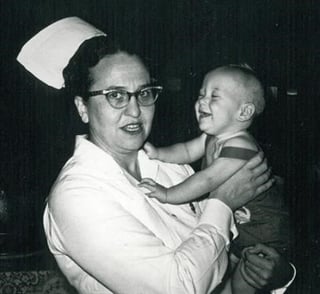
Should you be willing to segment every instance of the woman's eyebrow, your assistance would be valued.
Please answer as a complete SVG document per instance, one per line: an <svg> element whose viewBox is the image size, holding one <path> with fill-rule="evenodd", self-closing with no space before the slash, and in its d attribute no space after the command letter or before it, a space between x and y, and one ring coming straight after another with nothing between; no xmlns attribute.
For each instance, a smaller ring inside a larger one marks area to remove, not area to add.
<svg viewBox="0 0 320 294"><path fill-rule="evenodd" d="M114 86L112 85L105 88L96 90L90 90L89 92L101 91L106 90L104 91L113 90L126 90L125 87L121 86Z"/></svg>
<svg viewBox="0 0 320 294"><path fill-rule="evenodd" d="M123 86L111 86L113 85L109 86L109 87L105 89L107 90L111 89L110 90L116 89L114 90L122 90L126 88Z"/></svg>
<svg viewBox="0 0 320 294"><path fill-rule="evenodd" d="M138 91L148 87L154 86L157 84L150 82L139 86L136 91Z"/></svg>
<svg viewBox="0 0 320 294"><path fill-rule="evenodd" d="M127 91L127 87L125 86L121 86L111 85L106 88L100 90L123 90ZM152 86L155 85L154 83L150 82L143 84L138 87L136 91L138 91L146 87Z"/></svg>
<svg viewBox="0 0 320 294"><path fill-rule="evenodd" d="M157 84L154 82L148 82L146 83L145 83L139 86L138 89L142 89L141 88L152 86ZM110 88L115 88L124 89L127 87L125 86L110 86Z"/></svg>

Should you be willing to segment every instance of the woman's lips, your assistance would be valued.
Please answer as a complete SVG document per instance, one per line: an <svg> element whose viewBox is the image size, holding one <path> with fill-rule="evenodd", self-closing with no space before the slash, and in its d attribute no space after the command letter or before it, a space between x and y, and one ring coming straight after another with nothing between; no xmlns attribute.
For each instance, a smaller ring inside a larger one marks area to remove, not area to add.
<svg viewBox="0 0 320 294"><path fill-rule="evenodd" d="M142 123L132 123L128 124L120 128L123 130L130 133L134 133L141 132L143 128L143 127Z"/></svg>

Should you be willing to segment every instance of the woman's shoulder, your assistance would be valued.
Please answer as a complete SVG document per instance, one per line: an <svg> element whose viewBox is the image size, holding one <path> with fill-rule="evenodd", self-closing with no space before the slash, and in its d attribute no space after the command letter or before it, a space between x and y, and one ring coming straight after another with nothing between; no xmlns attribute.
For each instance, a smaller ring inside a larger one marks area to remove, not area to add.
<svg viewBox="0 0 320 294"><path fill-rule="evenodd" d="M64 205L67 203L70 205L80 203L86 203L91 201L93 196L97 196L103 193L103 178L107 183L108 179L108 175L102 171L96 170L88 165L78 160L75 157L71 157L62 168L51 188L48 198L49 204L53 207L59 207Z"/></svg>
<svg viewBox="0 0 320 294"><path fill-rule="evenodd" d="M121 205L125 200L129 201L129 199L124 191L126 188L126 182L115 178L109 179L107 178L103 179L101 175L92 175L89 171L85 172L85 170L76 172L62 170L62 171L53 185L47 199L49 208L52 214L61 219L69 218L70 217L79 218L87 216L95 217L99 215L108 214L109 216L114 215L123 214L123 209L121 209ZM93 212L94 216L91 215Z"/></svg>

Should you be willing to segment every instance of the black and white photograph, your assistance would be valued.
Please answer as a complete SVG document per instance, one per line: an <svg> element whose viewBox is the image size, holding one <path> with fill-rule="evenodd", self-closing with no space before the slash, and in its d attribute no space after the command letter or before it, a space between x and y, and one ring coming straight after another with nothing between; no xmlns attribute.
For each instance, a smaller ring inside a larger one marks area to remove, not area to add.
<svg viewBox="0 0 320 294"><path fill-rule="evenodd" d="M320 292L320 91L320 5L319 1L275 0L13 0L0 3L0 96L0 294L292 294L315 294Z"/></svg>

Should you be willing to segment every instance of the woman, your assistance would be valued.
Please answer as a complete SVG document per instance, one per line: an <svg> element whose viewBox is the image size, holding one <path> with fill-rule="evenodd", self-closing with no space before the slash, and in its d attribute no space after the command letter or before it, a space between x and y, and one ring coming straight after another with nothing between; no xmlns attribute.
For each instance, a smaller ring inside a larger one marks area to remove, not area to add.
<svg viewBox="0 0 320 294"><path fill-rule="evenodd" d="M77 137L74 154L64 166L50 193L44 215L44 225L49 247L62 271L74 287L81 293L209 293L216 288L224 276L228 261L227 253L230 232L236 234L231 211L238 208L271 185L265 163L261 163L261 157L255 158L218 190L214 191L205 202L176 206L163 204L144 195L145 191L137 185L142 177L150 177L165 186L175 185L194 173L189 166L181 166L150 160L141 149L150 132L155 109L155 102L161 90L160 86L152 84L149 72L138 56L112 48L104 34L91 26L92 33L82 37L78 18L67 18L56 23L40 32L40 38L33 38L22 50L18 59L29 71L48 84L57 88L65 84L66 89L73 95L75 104L82 121L88 125L89 135ZM278 282L285 283L288 278L289 266L277 255L272 262L280 264L269 268L270 262L266 261L251 264L249 269L242 267L243 275L257 284L279 285L275 278L280 272L287 272ZM35 53L40 42L42 52L53 53L52 43L64 57L57 56L49 65L45 58L32 64L33 60L38 60L39 54ZM39 68L50 73L39 73ZM48 40L58 38L61 42ZM46 41L51 45L45 49ZM86 26L84 22L80 20L81 25ZM63 82L60 74L63 70ZM70 61L66 57L68 51Z"/></svg>

